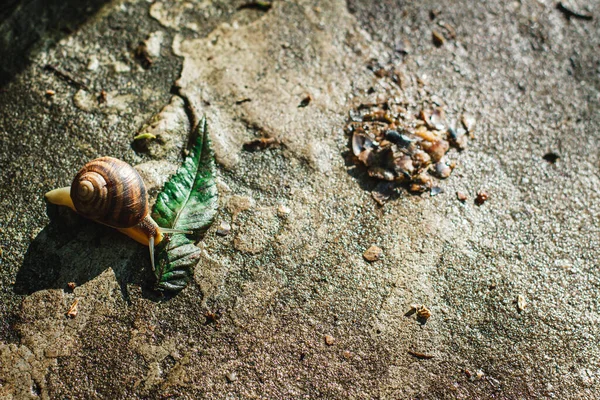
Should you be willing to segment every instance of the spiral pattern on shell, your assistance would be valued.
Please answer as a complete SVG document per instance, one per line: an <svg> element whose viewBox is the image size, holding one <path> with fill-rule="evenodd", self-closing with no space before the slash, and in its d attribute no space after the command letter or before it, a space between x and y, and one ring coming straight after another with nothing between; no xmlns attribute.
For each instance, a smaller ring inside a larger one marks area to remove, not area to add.
<svg viewBox="0 0 600 400"><path fill-rule="evenodd" d="M142 179L134 168L122 161L111 157L102 157L89 162L76 175L72 184L70 194L77 212L86 217L110 226L120 228L127 228L137 225L148 213L148 198L146 189Z"/></svg>

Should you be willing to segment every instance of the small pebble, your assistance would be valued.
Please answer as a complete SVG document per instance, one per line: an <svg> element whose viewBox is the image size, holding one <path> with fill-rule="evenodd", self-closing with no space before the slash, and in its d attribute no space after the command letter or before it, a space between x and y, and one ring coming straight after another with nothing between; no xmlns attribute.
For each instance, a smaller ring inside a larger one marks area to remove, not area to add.
<svg viewBox="0 0 600 400"><path fill-rule="evenodd" d="M382 249L377 246L373 245L367 249L363 255L363 256L367 261L372 262L376 261L380 259L382 254Z"/></svg>
<svg viewBox="0 0 600 400"><path fill-rule="evenodd" d="M107 103L108 99L108 94L105 90L101 90L101 91L97 99L98 101L98 103L102 104Z"/></svg>
<svg viewBox="0 0 600 400"><path fill-rule="evenodd" d="M439 194L443 193L443 189L440 187L436 187L438 186L431 188L430 196L435 196Z"/></svg>
<svg viewBox="0 0 600 400"><path fill-rule="evenodd" d="M524 296L520 294L520 295L517 296L517 308L519 312L521 312L525 309L527 305L526 300Z"/></svg>
<svg viewBox="0 0 600 400"><path fill-rule="evenodd" d="M466 194L462 192L458 191L457 190L456 195L458 200L462 202L465 202L467 199L468 198Z"/></svg>
<svg viewBox="0 0 600 400"><path fill-rule="evenodd" d="M478 380L483 378L484 374L483 371L479 370L477 370L476 373L476 377Z"/></svg>
<svg viewBox="0 0 600 400"><path fill-rule="evenodd" d="M408 188L409 191L413 193L422 193L424 192L429 188L425 185L416 183L412 183Z"/></svg>
<svg viewBox="0 0 600 400"><path fill-rule="evenodd" d="M447 129L446 128L446 123L445 114L442 108L437 108L433 110L429 119L434 129L441 130Z"/></svg>
<svg viewBox="0 0 600 400"><path fill-rule="evenodd" d="M448 136L450 144L460 150L464 150L467 146L467 139L466 130L463 128L456 129L450 128L448 130Z"/></svg>
<svg viewBox="0 0 600 400"><path fill-rule="evenodd" d="M449 149L449 143L444 140L437 140L432 143L423 143L423 147L430 156L433 162L437 162L441 160Z"/></svg>
<svg viewBox="0 0 600 400"><path fill-rule="evenodd" d="M148 38L144 42L149 56L155 58L160 57L161 50L161 46L164 39L164 33L160 31L156 31L149 34Z"/></svg>
<svg viewBox="0 0 600 400"><path fill-rule="evenodd" d="M442 179L446 179L450 176L452 172L452 168L446 164L445 160L441 160L434 165L434 172L436 176Z"/></svg>
<svg viewBox="0 0 600 400"><path fill-rule="evenodd" d="M78 312L78 299L75 299L74 301L67 312L64 314L69 318L74 318L77 316Z"/></svg>
<svg viewBox="0 0 600 400"><path fill-rule="evenodd" d="M53 96L55 95L55 91L50 89L48 90L46 90L45 95L49 97Z"/></svg>
<svg viewBox="0 0 600 400"><path fill-rule="evenodd" d="M99 61L96 57L92 57L89 61L87 67L87 68L89 71L93 71L97 70L100 65Z"/></svg>
<svg viewBox="0 0 600 400"><path fill-rule="evenodd" d="M483 205L489 198L489 197L488 193L484 191L479 191L481 192L478 192L476 197L475 200L475 204L479 206Z"/></svg>
<svg viewBox="0 0 600 400"><path fill-rule="evenodd" d="M298 106L298 108L302 108L307 107L310 103L312 99L311 95L309 94L304 97Z"/></svg>
<svg viewBox="0 0 600 400"><path fill-rule="evenodd" d="M401 147L407 147L411 144L415 142L415 140L405 135L399 133L398 131L394 130L389 130L385 132L385 138L389 141Z"/></svg>
<svg viewBox="0 0 600 400"><path fill-rule="evenodd" d="M76 286L76 283L74 282L69 282L67 285L70 290L74 290Z"/></svg>
<svg viewBox="0 0 600 400"><path fill-rule="evenodd" d="M335 342L335 340L333 336L329 335L325 335L324 338L325 344L329 346L332 346Z"/></svg>
<svg viewBox="0 0 600 400"><path fill-rule="evenodd" d="M283 218L284 217L288 216L291 212L291 209L287 206L282 204L278 206L277 211L278 216Z"/></svg>
<svg viewBox="0 0 600 400"><path fill-rule="evenodd" d="M231 225L227 222L222 220L216 232L218 235L223 236L227 236L231 231Z"/></svg>
<svg viewBox="0 0 600 400"><path fill-rule="evenodd" d="M406 177L410 178L414 171L414 165L413 161L410 156L406 156L400 157L395 160L395 166L396 170L401 172Z"/></svg>
<svg viewBox="0 0 600 400"><path fill-rule="evenodd" d="M470 114L466 113L461 116L461 122L466 130L468 131L466 132L472 133L474 130L476 123L475 117Z"/></svg>
<svg viewBox="0 0 600 400"><path fill-rule="evenodd" d="M344 358L348 359L352 358L350 357L352 356L350 351L346 350L343 353Z"/></svg>
<svg viewBox="0 0 600 400"><path fill-rule="evenodd" d="M417 318L425 321L431 317L431 313L429 309L428 310L425 306L421 306L417 311Z"/></svg>
<svg viewBox="0 0 600 400"><path fill-rule="evenodd" d="M227 382L231 383L237 380L237 374L235 372L231 372L226 375Z"/></svg>
<svg viewBox="0 0 600 400"><path fill-rule="evenodd" d="M413 155L413 161L419 165L421 166L425 166L431 163L431 157L425 152L421 150L417 150Z"/></svg>
<svg viewBox="0 0 600 400"><path fill-rule="evenodd" d="M432 38L433 42L436 47L440 47L444 44L445 40L442 34L436 30L432 30Z"/></svg>

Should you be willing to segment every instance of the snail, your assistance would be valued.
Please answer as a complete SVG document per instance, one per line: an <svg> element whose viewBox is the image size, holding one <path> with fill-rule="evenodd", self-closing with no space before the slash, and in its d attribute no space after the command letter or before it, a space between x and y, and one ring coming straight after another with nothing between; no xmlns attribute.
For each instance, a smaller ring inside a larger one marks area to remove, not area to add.
<svg viewBox="0 0 600 400"><path fill-rule="evenodd" d="M149 214L148 196L146 187L141 177L133 167L123 161L110 157L103 157L88 162L76 175L71 186L53 190L45 194L47 201L54 204L69 207L79 214L96 222L115 228L140 243L149 247L151 263L154 271L154 246L160 243L164 238L164 233L191 233L191 232L159 227Z"/></svg>

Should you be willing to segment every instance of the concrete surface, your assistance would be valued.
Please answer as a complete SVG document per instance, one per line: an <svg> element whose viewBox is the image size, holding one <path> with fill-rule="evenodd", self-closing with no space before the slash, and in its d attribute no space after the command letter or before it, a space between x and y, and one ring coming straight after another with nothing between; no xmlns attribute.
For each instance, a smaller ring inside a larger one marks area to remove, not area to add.
<svg viewBox="0 0 600 400"><path fill-rule="evenodd" d="M351 398L600 399L599 297L600 215L600 59L600 2L570 2L571 8L594 14L594 20L567 19L551 1L482 2L324 1L275 1L270 9L240 8L244 1L111 2L70 35L32 55L31 63L0 91L0 250L0 398ZM42 196L48 189L67 185L77 169L91 158L109 154L139 165L154 194L181 160L188 124L179 107L191 106L188 118L206 113L219 165L220 215L200 246L204 252L190 286L170 299L152 292L147 250L123 236L57 208L46 209ZM476 116L475 136L465 151L448 153L459 165L436 197L403 192L380 208L369 194L375 183L350 161L344 127L350 109L392 91L388 82L372 74L373 64L396 68L406 79L400 97L414 110L441 102L453 122L466 112ZM133 137L154 121L167 121L166 148L132 146ZM242 150L243 144L259 136L275 137L282 145L254 153ZM423 324L406 314L413 305L425 305L433 315ZM150 40L152 65L135 56L139 41ZM382 260L367 263L362 253L374 243L383 250ZM486 190L491 198L480 207L472 203L476 192ZM221 220L233 225L230 236L214 234ZM442 46L433 45L432 29L446 36ZM73 319L64 316L76 299L79 311ZM561 157L553 164L542 157L552 151ZM470 196L464 204L455 199L456 190ZM69 83L46 64L74 78ZM306 108L297 107L308 94L312 100Z"/></svg>

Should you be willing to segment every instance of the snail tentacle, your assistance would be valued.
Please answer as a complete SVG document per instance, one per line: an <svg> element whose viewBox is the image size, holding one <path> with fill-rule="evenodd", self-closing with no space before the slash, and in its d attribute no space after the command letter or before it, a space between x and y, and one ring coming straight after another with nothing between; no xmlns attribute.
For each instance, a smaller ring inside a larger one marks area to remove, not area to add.
<svg viewBox="0 0 600 400"><path fill-rule="evenodd" d="M151 263L152 271L155 271L154 254L154 238L152 235L149 239L149 250Z"/></svg>

